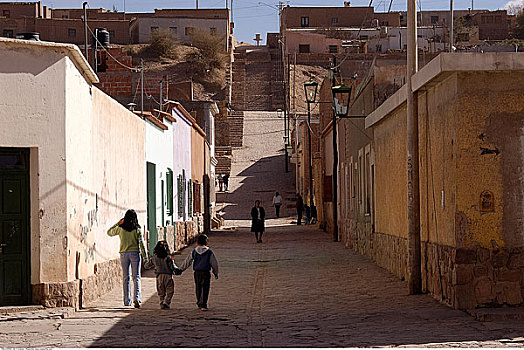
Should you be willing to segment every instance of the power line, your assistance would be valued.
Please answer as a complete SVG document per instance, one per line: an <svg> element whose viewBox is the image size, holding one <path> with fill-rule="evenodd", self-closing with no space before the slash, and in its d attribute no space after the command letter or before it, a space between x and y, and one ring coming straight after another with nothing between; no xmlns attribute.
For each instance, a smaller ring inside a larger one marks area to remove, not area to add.
<svg viewBox="0 0 524 350"><path fill-rule="evenodd" d="M87 26L88 30L89 30L93 37L102 48L108 55L110 57L116 62L123 67L130 70L134 72L138 72L139 70L139 69L131 67L128 66L119 61L113 56L109 53L109 52L101 43L93 32L89 26Z"/></svg>

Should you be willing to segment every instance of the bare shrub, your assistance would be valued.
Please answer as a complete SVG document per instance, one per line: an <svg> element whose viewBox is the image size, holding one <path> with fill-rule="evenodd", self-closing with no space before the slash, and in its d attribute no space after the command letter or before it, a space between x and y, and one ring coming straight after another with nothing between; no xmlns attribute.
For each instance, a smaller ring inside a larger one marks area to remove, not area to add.
<svg viewBox="0 0 524 350"><path fill-rule="evenodd" d="M153 57L173 59L178 59L178 53L179 43L177 39L170 31L166 30L159 29L152 32L150 38L149 44L145 47L142 53L146 56Z"/></svg>
<svg viewBox="0 0 524 350"><path fill-rule="evenodd" d="M225 48L225 36L211 34L201 31L195 30L191 36L191 45L195 49L185 55L185 60L190 64L194 81L200 82L205 85L213 85L218 86L224 83L226 65L228 61L228 57Z"/></svg>

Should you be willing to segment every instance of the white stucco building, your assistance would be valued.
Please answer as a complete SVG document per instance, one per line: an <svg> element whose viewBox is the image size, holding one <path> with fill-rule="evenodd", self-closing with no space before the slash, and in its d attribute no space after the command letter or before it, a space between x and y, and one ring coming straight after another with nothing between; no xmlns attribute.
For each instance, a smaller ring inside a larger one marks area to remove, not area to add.
<svg viewBox="0 0 524 350"><path fill-rule="evenodd" d="M173 126L173 153L174 157L173 166L173 175L175 180L176 186L174 193L175 197L174 206L174 221L177 222L191 221L192 216L191 203L190 201L191 197L188 184L191 179L191 133L193 124L187 111L177 102L171 102L172 108L172 115L177 119L177 123Z"/></svg>
<svg viewBox="0 0 524 350"><path fill-rule="evenodd" d="M159 236L159 227L167 233L166 227L173 225L175 215L173 198L174 188L173 163L174 165L174 149L173 145L174 135L173 131L176 120L168 113L154 112L153 114L144 112L146 128L145 138L146 150L147 194L148 209L147 207L147 222L149 249L151 252L159 238L168 238L164 235ZM169 242L174 241L174 237L169 237ZM168 234L173 235L174 233L171 229Z"/></svg>
<svg viewBox="0 0 524 350"><path fill-rule="evenodd" d="M94 86L98 79L75 45L0 38L0 192L5 200L0 200L0 236L1 243L0 270L9 272L0 275L0 305L42 304L49 306L76 306L97 297L120 284L119 240L106 235L107 229L119 220L130 207L136 210L141 224L146 223L146 175L145 122Z"/></svg>

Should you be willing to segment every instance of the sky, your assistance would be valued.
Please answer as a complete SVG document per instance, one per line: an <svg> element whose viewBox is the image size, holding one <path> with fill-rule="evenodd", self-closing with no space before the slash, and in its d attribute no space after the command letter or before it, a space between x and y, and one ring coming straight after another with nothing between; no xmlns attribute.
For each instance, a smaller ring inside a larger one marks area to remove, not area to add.
<svg viewBox="0 0 524 350"><path fill-rule="evenodd" d="M278 0L227 0L229 2L233 1L233 19L235 23L235 29L234 33L237 40L254 43L253 39L256 33L261 33L264 40L266 32L278 32ZM155 8L195 8L196 0L88 0L89 8L101 8L123 10L125 5L126 12L153 12ZM473 0L473 8L494 10L504 8L508 3L524 4L524 0ZM343 6L343 0L288 0L289 6ZM450 0L418 0L419 6L424 10L449 10ZM83 0L42 0L43 4L53 8L81 8ZM224 8L226 4L225 0L199 0L199 8ZM377 12L387 10L390 0L373 0L372 4ZM454 0L454 9L468 9L472 4L472 0ZM392 11L399 11L406 10L407 0L393 0ZM370 0L351 0L351 6L368 6ZM15 0L19 2L28 0Z"/></svg>

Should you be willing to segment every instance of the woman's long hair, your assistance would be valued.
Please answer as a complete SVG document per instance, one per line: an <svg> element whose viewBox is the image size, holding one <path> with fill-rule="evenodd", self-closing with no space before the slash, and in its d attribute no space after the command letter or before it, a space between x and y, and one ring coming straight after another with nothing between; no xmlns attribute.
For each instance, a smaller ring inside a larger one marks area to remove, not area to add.
<svg viewBox="0 0 524 350"><path fill-rule="evenodd" d="M134 209L129 209L126 213L124 217L124 222L119 226L121 227L125 230L129 232L133 231L141 227L138 222L138 220L137 215Z"/></svg>
<svg viewBox="0 0 524 350"><path fill-rule="evenodd" d="M170 251L168 245L166 241L158 241L154 249L154 254L158 256L159 258L163 259L167 257L170 253Z"/></svg>

